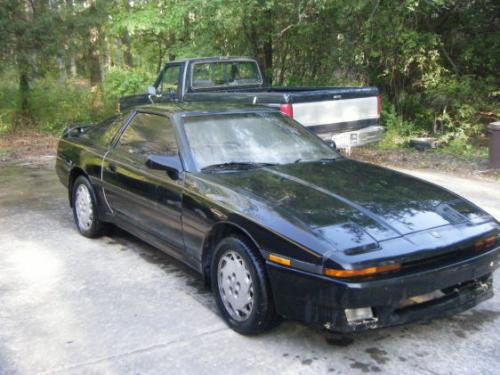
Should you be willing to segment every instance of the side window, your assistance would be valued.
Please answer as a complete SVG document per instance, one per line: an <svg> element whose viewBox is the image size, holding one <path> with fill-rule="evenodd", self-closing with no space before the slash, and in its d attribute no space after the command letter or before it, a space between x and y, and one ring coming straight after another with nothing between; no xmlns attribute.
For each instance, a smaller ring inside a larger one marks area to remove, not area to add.
<svg viewBox="0 0 500 375"><path fill-rule="evenodd" d="M154 114L138 113L132 120L122 135L116 148L120 151L125 153L131 161L141 164L145 163L149 155L153 154L162 155L178 155L178 148L173 125L168 118Z"/></svg>
<svg viewBox="0 0 500 375"><path fill-rule="evenodd" d="M175 65L167 68L163 73L162 80L160 84L159 91L163 93L172 93L177 94L178 85L180 73L180 65Z"/></svg>

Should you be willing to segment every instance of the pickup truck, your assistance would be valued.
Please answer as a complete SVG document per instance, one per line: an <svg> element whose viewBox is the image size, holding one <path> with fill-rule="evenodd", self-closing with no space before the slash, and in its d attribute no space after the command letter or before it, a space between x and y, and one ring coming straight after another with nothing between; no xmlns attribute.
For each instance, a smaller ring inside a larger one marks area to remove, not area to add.
<svg viewBox="0 0 500 375"><path fill-rule="evenodd" d="M327 142L333 143L339 148L350 150L350 148L378 141L382 137L383 129L379 124L381 102L378 89L373 87L266 87L263 76L256 60L248 57L210 57L179 60L167 63L161 71L153 86L149 87L147 93L122 97L119 101L120 111L134 106L148 103L175 102L219 102L256 104L278 108L284 114L294 119Z"/></svg>

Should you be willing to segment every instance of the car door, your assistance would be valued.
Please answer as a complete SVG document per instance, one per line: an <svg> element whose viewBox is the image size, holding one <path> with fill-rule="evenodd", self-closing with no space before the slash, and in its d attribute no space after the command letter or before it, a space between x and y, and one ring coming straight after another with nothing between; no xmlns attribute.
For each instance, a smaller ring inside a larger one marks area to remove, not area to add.
<svg viewBox="0 0 500 375"><path fill-rule="evenodd" d="M169 118L152 113L138 112L129 123L112 150L107 153L103 161L103 169L102 178L105 197L110 209L117 218L152 235L165 242L178 248L183 248L181 220L181 211L183 180L182 172L173 178L164 171L149 168L146 163L150 155L170 156L180 158L175 129Z"/></svg>

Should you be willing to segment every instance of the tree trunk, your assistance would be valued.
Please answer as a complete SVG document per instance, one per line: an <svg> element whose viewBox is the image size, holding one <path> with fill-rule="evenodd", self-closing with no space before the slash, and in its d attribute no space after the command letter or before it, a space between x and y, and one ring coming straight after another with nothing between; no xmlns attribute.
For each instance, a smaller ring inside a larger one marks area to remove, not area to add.
<svg viewBox="0 0 500 375"><path fill-rule="evenodd" d="M14 131L21 127L31 126L33 124L29 97L30 91L30 73L32 73L32 66L31 51L27 50L26 45L26 30L23 28L16 32L15 60L17 65L17 69L19 82L19 110L17 118L14 121ZM23 2L17 10L16 18L27 23L32 20L32 14L33 10L28 4Z"/></svg>
<svg viewBox="0 0 500 375"><path fill-rule="evenodd" d="M33 124L33 118L31 112L30 99L29 101L30 89L29 62L27 58L22 53L17 56L17 64L19 80L19 111L14 122L14 131L22 128L31 127Z"/></svg>
<svg viewBox="0 0 500 375"><path fill-rule="evenodd" d="M273 49L271 37L272 36L268 35L263 45L261 55L262 53L263 68L265 73L266 81L266 85L271 85L273 81Z"/></svg>
<svg viewBox="0 0 500 375"><path fill-rule="evenodd" d="M29 115L30 110L29 99L29 93L30 89L29 76L27 71L24 66L19 66L19 85L20 107L21 113L23 116Z"/></svg>
<svg viewBox="0 0 500 375"><path fill-rule="evenodd" d="M289 43L285 40L283 40L281 52L280 63L279 71L278 82L279 85L283 85L285 75L287 58L288 54L288 49Z"/></svg>
<svg viewBox="0 0 500 375"><path fill-rule="evenodd" d="M122 42L125 47L125 49L123 55L125 65L126 65L131 68L134 66L132 53L131 52L131 45L130 38L128 30L126 30L122 33L121 40Z"/></svg>
<svg viewBox="0 0 500 375"><path fill-rule="evenodd" d="M99 29L94 26L89 28L89 44L87 54L87 60L89 72L90 83L93 88L102 82L101 63L101 57L98 43L99 37Z"/></svg>
<svg viewBox="0 0 500 375"><path fill-rule="evenodd" d="M112 52L111 54L110 46L108 40L108 38L104 38L103 43L99 43L102 48L99 49L102 51L101 62L101 74L103 78L105 76L105 72L110 69L113 65Z"/></svg>
<svg viewBox="0 0 500 375"><path fill-rule="evenodd" d="M262 14L256 16L258 17L250 19L245 27L248 28L247 35L254 50L254 53L259 64L264 74L265 84L271 85L273 80L273 40L272 36L273 28L273 15L271 10L267 10Z"/></svg>
<svg viewBox="0 0 500 375"><path fill-rule="evenodd" d="M56 62L58 67L59 73L59 81L62 82L66 81L67 77L67 73L66 66L62 53L60 53L56 58Z"/></svg>
<svg viewBox="0 0 500 375"><path fill-rule="evenodd" d="M162 49L163 44L161 40L158 43L158 48L159 50L157 68L157 72L158 74L161 70L163 65L163 47Z"/></svg>
<svg viewBox="0 0 500 375"><path fill-rule="evenodd" d="M130 36L128 30L129 29L125 29L122 34L120 39L125 47L125 49L123 55L124 59L124 63L129 67L131 68L134 66L133 61L133 57L131 51L131 45ZM130 4L129 0L123 0L123 5L127 12L128 14L130 9Z"/></svg>
<svg viewBox="0 0 500 375"><path fill-rule="evenodd" d="M100 60L100 56L99 52L94 50L90 50L89 53L88 57L89 67L89 72L90 84L93 88L102 82L102 78Z"/></svg>
<svg viewBox="0 0 500 375"><path fill-rule="evenodd" d="M70 53L67 70L68 70L68 75L69 75L73 78L75 78L77 76L78 72L75 55L72 53Z"/></svg>

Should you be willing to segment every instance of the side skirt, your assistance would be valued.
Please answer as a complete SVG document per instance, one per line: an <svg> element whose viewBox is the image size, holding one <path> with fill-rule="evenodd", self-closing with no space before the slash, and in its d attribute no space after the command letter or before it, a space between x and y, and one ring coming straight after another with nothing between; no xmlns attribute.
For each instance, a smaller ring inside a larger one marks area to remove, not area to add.
<svg viewBox="0 0 500 375"><path fill-rule="evenodd" d="M184 251L166 243L155 236L126 222L126 221L120 218L116 215L106 215L104 220L114 224L129 233L137 237L147 243L179 261L193 269L202 275L202 266L200 262L190 257L181 255Z"/></svg>

